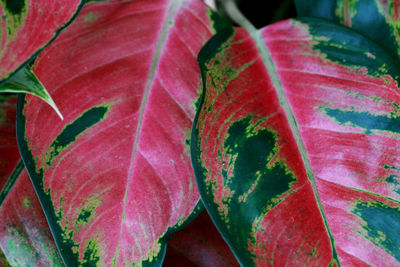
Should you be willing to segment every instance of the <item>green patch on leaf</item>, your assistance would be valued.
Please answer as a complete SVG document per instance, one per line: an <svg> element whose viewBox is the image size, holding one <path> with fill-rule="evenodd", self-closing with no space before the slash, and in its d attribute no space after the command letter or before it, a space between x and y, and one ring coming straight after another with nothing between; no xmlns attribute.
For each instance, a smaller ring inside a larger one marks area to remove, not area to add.
<svg viewBox="0 0 400 267"><path fill-rule="evenodd" d="M25 198L23 201L24 202L24 206L28 208L29 206L30 208L31 204L29 200Z"/></svg>
<svg viewBox="0 0 400 267"><path fill-rule="evenodd" d="M384 250L391 255L397 260L400 261L400 238L397 237L400 232L400 207L391 207L379 202L358 202L351 212L361 218L363 222L361 223L362 227L366 232L359 233L374 244Z"/></svg>
<svg viewBox="0 0 400 267"><path fill-rule="evenodd" d="M400 117L395 116L391 117L386 116L382 115L374 115L370 113L364 112L358 112L350 110L344 110L328 108L325 107L321 109L326 113L326 115L332 118L342 125L346 125L355 127L359 127L365 129L368 134L373 130L378 130L390 132L400 134Z"/></svg>
<svg viewBox="0 0 400 267"><path fill-rule="evenodd" d="M292 185L297 179L291 170L289 170L282 160L275 158L276 154L279 149L276 133L268 129L257 129L260 122L252 125L251 116L235 122L234 122L228 131L228 136L224 143L224 149L227 155L230 159L222 171L226 188L218 190L224 190L228 189L233 194L227 199L225 199L223 205L227 207L227 211L219 210L219 216L225 223L219 224L219 228L230 235L234 237L232 241L236 249L235 253L243 255L242 259L246 259L249 261L241 263L247 266L254 264L252 261L253 257L250 253L248 247L250 243L254 244L259 224L268 211L278 205L289 192ZM234 170L230 176L228 170ZM213 190L209 188L209 195Z"/></svg>
<svg viewBox="0 0 400 267"><path fill-rule="evenodd" d="M10 12L11 14L16 15L20 15L23 11L25 8L25 0L2 0L3 4L5 4L6 10Z"/></svg>
<svg viewBox="0 0 400 267"><path fill-rule="evenodd" d="M317 20L313 18L303 18L294 20L305 24L314 43L313 50L320 53L320 57L343 66L350 68L352 72L367 74L371 76L382 78L383 75L390 75L394 80L399 81L399 66L394 57L380 46L349 28L334 24L321 20Z"/></svg>
<svg viewBox="0 0 400 267"><path fill-rule="evenodd" d="M79 215L77 219L77 223L86 223L90 220L87 220L90 218L95 207L92 206L87 209L82 209L82 210Z"/></svg>
<svg viewBox="0 0 400 267"><path fill-rule="evenodd" d="M26 13L26 0L1 0L1 2L4 8L8 34L10 36L14 35L14 34L19 27L23 24Z"/></svg>
<svg viewBox="0 0 400 267"><path fill-rule="evenodd" d="M79 243L75 243L72 237L72 232L68 231L69 227L69 217L63 217L62 201L62 197L60 197L59 209L56 212L54 203L51 197L50 189L46 191L43 182L44 172L43 168L36 168L37 163L34 159L31 150L28 146L27 140L25 138L25 134L26 118L23 114L23 109L25 102L24 95L19 96L17 110L17 138L21 151L21 155L26 165L27 170L30 176L44 211L55 240L60 252L60 254L66 266L81 266L84 256L79 256ZM91 266L96 266L97 262L91 261ZM61 224L62 220L66 220L64 224Z"/></svg>
<svg viewBox="0 0 400 267"><path fill-rule="evenodd" d="M84 257L82 263L86 266L98 266L98 263L100 259L99 253L100 249L100 247L98 243L95 241L91 240L87 243L89 244L84 248Z"/></svg>
<svg viewBox="0 0 400 267"><path fill-rule="evenodd" d="M76 138L86 131L88 129L103 120L104 120L109 109L109 106L96 106L86 111L79 117L71 123L66 125L62 131L52 143L50 146L51 150L47 157L47 164L50 165L54 157L58 155L77 139Z"/></svg>
<svg viewBox="0 0 400 267"><path fill-rule="evenodd" d="M218 13L214 11L210 8L209 11L209 16L212 22L213 27L216 32L224 31L227 28L231 28L232 26L223 19Z"/></svg>
<svg viewBox="0 0 400 267"><path fill-rule="evenodd" d="M72 235L77 231L85 224L89 223L90 219L96 216L94 211L97 207L101 205L102 201L96 198L99 194L98 195L85 201L85 205L82 209L78 209L79 213L78 217L75 223L75 227L71 233ZM58 215L61 219L62 215L62 214Z"/></svg>
<svg viewBox="0 0 400 267"><path fill-rule="evenodd" d="M98 16L92 12L89 12L89 13L85 15L84 20L85 22L89 23L93 23L97 20Z"/></svg>
<svg viewBox="0 0 400 267"><path fill-rule="evenodd" d="M394 174L391 174L384 178L378 178L377 181L382 181L387 183L393 186L394 187L393 191L399 194L400 194L400 185L399 181L398 176Z"/></svg>
<svg viewBox="0 0 400 267"><path fill-rule="evenodd" d="M400 169L394 166L386 165L385 165L381 168L386 169L390 169L398 171L400 171Z"/></svg>

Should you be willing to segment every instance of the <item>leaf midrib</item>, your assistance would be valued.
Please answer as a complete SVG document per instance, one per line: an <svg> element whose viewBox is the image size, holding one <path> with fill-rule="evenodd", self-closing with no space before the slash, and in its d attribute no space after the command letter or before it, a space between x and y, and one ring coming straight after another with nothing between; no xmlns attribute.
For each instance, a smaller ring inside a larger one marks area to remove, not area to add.
<svg viewBox="0 0 400 267"><path fill-rule="evenodd" d="M128 173L128 178L126 183L124 195L123 200L123 210L121 218L120 232L119 234L118 243L113 261L113 266L116 266L119 253L119 249L123 230L123 224L125 220L126 214L127 204L127 200L129 185L133 177L133 173L135 158L139 142L140 133L141 133L142 124L147 104L148 97L152 86L162 50L167 38L169 30L173 27L173 25L169 25L168 21L174 21L173 19L177 13L178 9L180 5L183 0L172 0L169 4L168 10L164 20L162 24L162 30L157 42L157 46L154 55L153 61L146 85L140 108L139 118L136 130L135 138L132 150L132 157L129 168Z"/></svg>
<svg viewBox="0 0 400 267"><path fill-rule="evenodd" d="M302 159L309 180L313 190L314 196L325 226L330 239L331 244L333 251L333 258L337 254L334 239L330 230L324 210L316 187L315 176L311 166L307 151L304 144L292 109L287 99L280 79L271 55L259 31L251 24L247 22L244 27L246 28L253 39L269 75L279 99L280 105L283 109L291 131Z"/></svg>
<svg viewBox="0 0 400 267"><path fill-rule="evenodd" d="M312 169L310 161L299 131L294 114L285 95L283 87L271 55L260 33L240 12L232 0L221 0L229 16L237 23L248 31L255 43L258 51L269 75L272 83L278 96L279 102L284 112L303 162L307 175L311 185L315 199L321 215L331 243L333 255L332 261L337 260L337 263L340 267L340 263L338 259L334 239L331 233L323 207L316 186L314 173Z"/></svg>

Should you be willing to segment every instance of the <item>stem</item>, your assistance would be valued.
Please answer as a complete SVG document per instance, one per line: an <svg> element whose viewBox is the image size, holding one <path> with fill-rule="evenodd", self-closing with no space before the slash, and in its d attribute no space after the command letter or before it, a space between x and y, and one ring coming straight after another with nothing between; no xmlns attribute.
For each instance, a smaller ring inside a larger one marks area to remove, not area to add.
<svg viewBox="0 0 400 267"><path fill-rule="evenodd" d="M279 102L284 112L297 146L303 162L307 175L312 187L316 203L322 216L323 222L327 230L330 240L333 252L333 258L331 264L336 263L340 266L338 258L334 239L330 230L325 212L322 205L316 185L314 173L304 144L292 109L285 95L284 88L279 77L276 67L269 50L267 47L261 34L243 15L232 0L219 0L225 10L230 18L239 25L248 30L256 45L272 83L272 85L275 89L278 96Z"/></svg>

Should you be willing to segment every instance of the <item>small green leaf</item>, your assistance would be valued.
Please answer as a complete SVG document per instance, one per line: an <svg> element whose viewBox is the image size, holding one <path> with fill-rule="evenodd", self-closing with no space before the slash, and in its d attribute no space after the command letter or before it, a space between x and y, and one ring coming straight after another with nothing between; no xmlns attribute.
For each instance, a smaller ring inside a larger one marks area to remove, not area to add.
<svg viewBox="0 0 400 267"><path fill-rule="evenodd" d="M26 93L31 94L37 96L43 100L47 103L54 109L61 119L63 119L63 117L56 105L44 86L29 67L25 67L16 72L12 77L0 85L0 92L19 93Z"/></svg>

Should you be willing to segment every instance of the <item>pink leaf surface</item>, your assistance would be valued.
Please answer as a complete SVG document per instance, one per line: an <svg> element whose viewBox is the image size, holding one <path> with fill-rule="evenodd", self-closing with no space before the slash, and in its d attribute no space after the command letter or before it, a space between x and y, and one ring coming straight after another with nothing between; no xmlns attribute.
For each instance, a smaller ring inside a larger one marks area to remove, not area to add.
<svg viewBox="0 0 400 267"><path fill-rule="evenodd" d="M43 212L31 182L27 173L24 168L19 155L15 133L16 123L16 118L17 96L9 94L0 94L0 158L1 166L0 181L2 182L0 188L0 253L3 260L0 259L0 266L26 266L30 265L39 266L63 266L61 259L58 253Z"/></svg>
<svg viewBox="0 0 400 267"><path fill-rule="evenodd" d="M30 96L26 97L23 112L19 118L19 136L23 157L35 186L65 263L73 265L82 264L119 265L161 262L165 252L165 239L175 232L195 211L199 198L190 161L188 145L196 98L201 87L201 81L196 56L202 46L214 32L211 11L200 1L115 1L88 3L69 28L39 56L33 69L55 100L65 117L65 122L60 121L50 109Z"/></svg>
<svg viewBox="0 0 400 267"><path fill-rule="evenodd" d="M400 261L400 196L399 183L400 113L399 64L380 46L352 30L321 20L304 18L277 23L260 30L239 29L217 33L198 55L205 85L202 105L196 119L192 134L192 157L200 192L208 212L241 264L247 266L398 266Z"/></svg>
<svg viewBox="0 0 400 267"><path fill-rule="evenodd" d="M8 262L12 266L36 266L40 267L55 266L64 266L55 244L45 217L42 209L26 170L22 170L15 184L8 194L7 197L0 207L0 247L4 254Z"/></svg>
<svg viewBox="0 0 400 267"><path fill-rule="evenodd" d="M54 39L60 30L67 25L77 12L82 4L82 0L66 0L62 1L44 0L6 0L1 2L0 7L0 14L1 18L0 25L0 81L6 79L22 65L30 61L31 57L38 53L53 39Z"/></svg>

